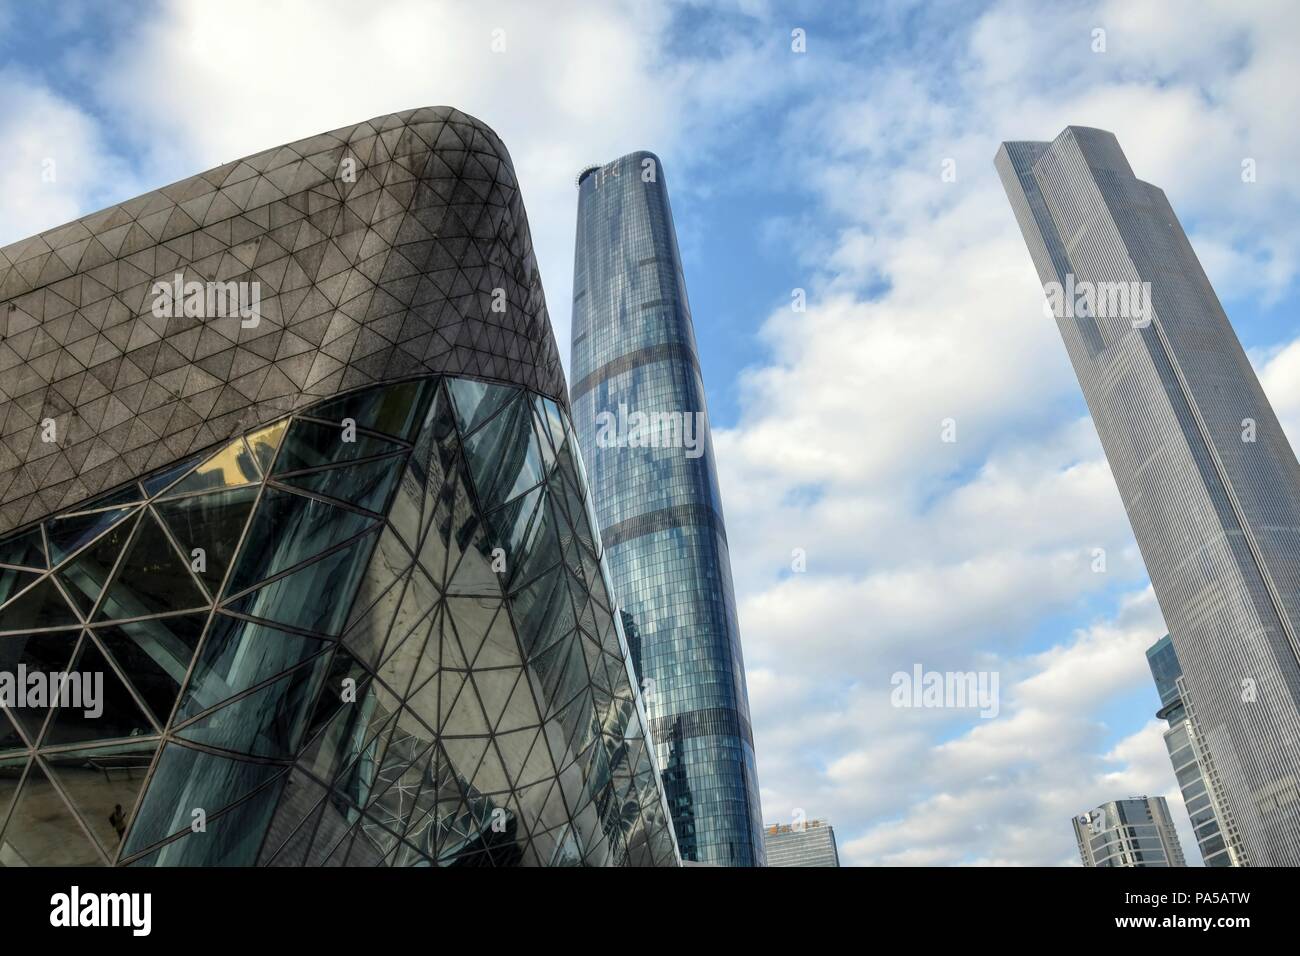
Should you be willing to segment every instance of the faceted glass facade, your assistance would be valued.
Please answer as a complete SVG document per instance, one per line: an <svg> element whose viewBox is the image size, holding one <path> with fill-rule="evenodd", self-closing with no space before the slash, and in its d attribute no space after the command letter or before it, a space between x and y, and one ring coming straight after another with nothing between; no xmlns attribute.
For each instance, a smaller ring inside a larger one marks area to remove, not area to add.
<svg viewBox="0 0 1300 956"><path fill-rule="evenodd" d="M1102 130L1070 126L1051 142L1004 142L995 162L1040 279L1052 291L1095 289L1093 308L1064 310L1056 320L1110 465L1169 631L1208 747L1252 865L1300 865L1300 464L1164 191L1136 178L1115 136Z"/></svg>
<svg viewBox="0 0 1300 956"><path fill-rule="evenodd" d="M598 518L638 677L642 680L678 841L684 859L723 865L762 865L763 843L755 757L726 535L691 316L662 166L653 154L638 151L580 177L574 288L571 397L575 425L591 477ZM626 434L611 443L601 439L602 423L625 415L678 416L684 428L694 426L695 449L667 443L637 448Z"/></svg>
<svg viewBox="0 0 1300 956"><path fill-rule="evenodd" d="M95 718L74 706L0 708L0 863L7 865L675 865L678 857L602 557L586 480L565 411L554 401L526 389L433 375L332 397L0 539L0 672L73 672L103 676L103 711Z"/></svg>

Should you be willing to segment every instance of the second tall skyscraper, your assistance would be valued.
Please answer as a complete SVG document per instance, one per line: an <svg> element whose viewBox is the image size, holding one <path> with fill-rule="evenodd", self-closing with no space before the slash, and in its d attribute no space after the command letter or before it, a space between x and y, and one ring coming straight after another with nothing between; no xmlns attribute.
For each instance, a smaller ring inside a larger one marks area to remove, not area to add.
<svg viewBox="0 0 1300 956"><path fill-rule="evenodd" d="M575 426L590 478L599 524L635 668L643 686L683 859L722 865L761 865L764 857L754 751L725 530L691 316L662 166L652 153L636 152L580 175L575 269L571 393Z"/></svg>
<svg viewBox="0 0 1300 956"><path fill-rule="evenodd" d="M1185 683L1253 865L1300 866L1300 465L1163 190L1136 178L1114 136L1102 130L1069 126L1052 142L1004 142L995 161L1046 292L1115 478L1185 675Z"/></svg>

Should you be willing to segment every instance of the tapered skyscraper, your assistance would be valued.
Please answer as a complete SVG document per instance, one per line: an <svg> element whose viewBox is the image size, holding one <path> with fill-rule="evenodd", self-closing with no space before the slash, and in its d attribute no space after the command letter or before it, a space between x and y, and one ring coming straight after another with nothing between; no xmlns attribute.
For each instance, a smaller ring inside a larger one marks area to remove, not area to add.
<svg viewBox="0 0 1300 956"><path fill-rule="evenodd" d="M1226 316L1162 189L1136 179L1113 134L1099 130L1069 126L1052 142L1004 142L995 161L1056 318L1124 503L1183 670L1186 687L1252 865L1300 865L1300 500L1300 466Z"/></svg>
<svg viewBox="0 0 1300 956"><path fill-rule="evenodd" d="M669 803L683 859L726 865L759 865L764 857L754 751L726 537L691 316L662 166L652 153L637 152L580 174L574 290L571 400L580 447L589 472L599 525L635 668L645 692Z"/></svg>

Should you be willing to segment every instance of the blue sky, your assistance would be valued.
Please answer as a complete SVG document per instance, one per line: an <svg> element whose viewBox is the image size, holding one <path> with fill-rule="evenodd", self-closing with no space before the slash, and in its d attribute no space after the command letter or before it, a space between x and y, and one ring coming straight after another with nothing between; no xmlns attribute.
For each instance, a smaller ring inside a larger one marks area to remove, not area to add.
<svg viewBox="0 0 1300 956"><path fill-rule="evenodd" d="M1182 819L1142 652L1164 629L1107 466L991 162L1001 139L1051 139L1069 122L1114 130L1138 175L1166 189L1291 435L1300 419L1296 270L1300 257L1300 182L1294 178L1297 17L1284 2L1207 2L1193 18L1174 2L807 3L664 3L390 2L158 3L68 4L59 12L0 2L0 133L11 154L0 169L0 242L8 242L244 154L394 110L448 102L492 124L511 150L524 191L556 333L567 354L577 169L643 147L661 155L671 191L715 430L749 676L765 816L775 823L801 810L834 823L846 863L1071 863L1070 815L1108 798L1165 793ZM1000 716L891 708L889 676L915 663L937 670L992 669L1001 676ZM942 419L956 419L958 442L939 441ZM1242 159L1256 160L1257 182L1241 182ZM807 290L807 311L790 310L794 288ZM1090 570L1094 548L1106 550L1106 573ZM791 572L793 549L807 553L807 572ZM505 52L488 49L495 29L505 30ZM806 32L806 53L790 48L794 29ZM42 162L53 158L56 180L41 182ZM1106 51L1094 52L1094 29L1105 30ZM942 180L943 161L955 162L956 181Z"/></svg>

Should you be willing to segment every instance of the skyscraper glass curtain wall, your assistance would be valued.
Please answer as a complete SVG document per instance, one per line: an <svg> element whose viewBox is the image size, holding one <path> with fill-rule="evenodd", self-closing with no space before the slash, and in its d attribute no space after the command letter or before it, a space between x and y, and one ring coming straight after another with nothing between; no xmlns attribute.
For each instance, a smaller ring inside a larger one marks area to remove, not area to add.
<svg viewBox="0 0 1300 956"><path fill-rule="evenodd" d="M591 477L599 522L636 669L645 691L677 836L684 859L726 865L761 865L764 853L755 758L727 541L691 315L662 165L654 154L638 151L580 176L575 267L571 396L575 426Z"/></svg>

